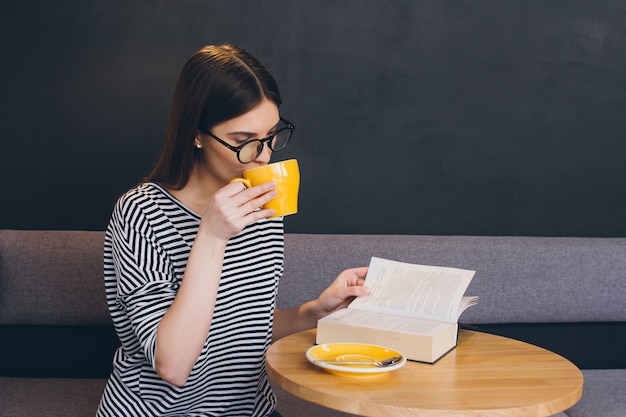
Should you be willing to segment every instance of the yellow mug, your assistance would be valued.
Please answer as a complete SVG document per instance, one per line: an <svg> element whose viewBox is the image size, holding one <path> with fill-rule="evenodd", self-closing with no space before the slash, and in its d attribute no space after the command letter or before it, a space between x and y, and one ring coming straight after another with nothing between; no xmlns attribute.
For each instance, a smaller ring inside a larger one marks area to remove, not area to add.
<svg viewBox="0 0 626 417"><path fill-rule="evenodd" d="M300 175L297 160L291 159L249 169L243 172L243 178L235 178L229 182L240 182L249 188L266 182L275 181L278 196L267 203L262 207L265 209L274 209L277 213L272 217L277 217L289 215L297 213L298 209L298 196L300 181Z"/></svg>

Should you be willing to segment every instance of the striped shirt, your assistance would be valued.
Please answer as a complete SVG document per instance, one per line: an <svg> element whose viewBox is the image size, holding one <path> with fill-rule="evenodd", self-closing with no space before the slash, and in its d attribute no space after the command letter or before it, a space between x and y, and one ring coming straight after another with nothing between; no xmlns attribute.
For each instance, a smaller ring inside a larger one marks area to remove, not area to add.
<svg viewBox="0 0 626 417"><path fill-rule="evenodd" d="M259 220L229 240L226 249L215 307L210 329L203 348L184 387L178 387L163 381L154 370L157 326L176 296L191 248L198 230L200 218L157 184L147 183L130 190L118 200L106 232L104 251L104 277L108 307L121 344L113 359L113 371L108 381L97 412L97 416L267 416L274 410L276 401L265 374L265 353L271 342L273 318L278 283L283 270L284 232L282 218Z"/></svg>

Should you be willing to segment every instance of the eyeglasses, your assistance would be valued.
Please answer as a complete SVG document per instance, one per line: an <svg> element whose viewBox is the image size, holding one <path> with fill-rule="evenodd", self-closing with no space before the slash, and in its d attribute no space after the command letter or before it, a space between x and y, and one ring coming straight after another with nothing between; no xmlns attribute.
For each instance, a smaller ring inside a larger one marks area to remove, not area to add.
<svg viewBox="0 0 626 417"><path fill-rule="evenodd" d="M271 135L262 139L251 139L238 146L233 146L211 133L205 131L204 133L208 135L232 151L236 152L238 160L244 164L252 162L257 159L262 152L266 141L271 151L276 152L283 150L287 145L291 139L295 126L280 116L280 121L287 126L279 129Z"/></svg>

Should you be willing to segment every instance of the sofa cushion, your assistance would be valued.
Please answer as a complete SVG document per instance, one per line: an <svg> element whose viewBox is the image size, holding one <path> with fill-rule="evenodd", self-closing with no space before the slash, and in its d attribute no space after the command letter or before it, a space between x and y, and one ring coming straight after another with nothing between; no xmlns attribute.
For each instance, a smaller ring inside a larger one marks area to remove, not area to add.
<svg viewBox="0 0 626 417"><path fill-rule="evenodd" d="M292 395L276 385L272 384L277 400L277 409L283 417L302 417L306 416L325 417L358 417L352 414L345 413L321 406Z"/></svg>
<svg viewBox="0 0 626 417"><path fill-rule="evenodd" d="M106 379L71 379L53 378L49 379L27 378L0 378L0 417L30 417L35 416L58 417L76 417L95 416L99 401L106 383Z"/></svg>
<svg viewBox="0 0 626 417"><path fill-rule="evenodd" d="M574 406L566 411L568 417L622 417L626 416L626 369L608 369L604 370L583 370L584 379L583 394L581 400Z"/></svg>

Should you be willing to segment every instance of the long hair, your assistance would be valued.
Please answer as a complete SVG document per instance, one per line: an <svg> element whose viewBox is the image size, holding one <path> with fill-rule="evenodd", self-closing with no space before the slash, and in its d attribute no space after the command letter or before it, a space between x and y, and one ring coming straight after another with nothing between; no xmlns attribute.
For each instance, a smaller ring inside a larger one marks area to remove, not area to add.
<svg viewBox="0 0 626 417"><path fill-rule="evenodd" d="M215 125L243 114L255 107L265 98L279 106L282 102L276 82L268 70L253 56L242 48L227 44L219 46L207 46L194 53L181 70L173 96L166 134L165 144L159 160L154 168L144 181L158 182L175 189L181 189L187 184L195 158L199 157L199 152L194 146L194 141L198 131L210 131Z"/></svg>

